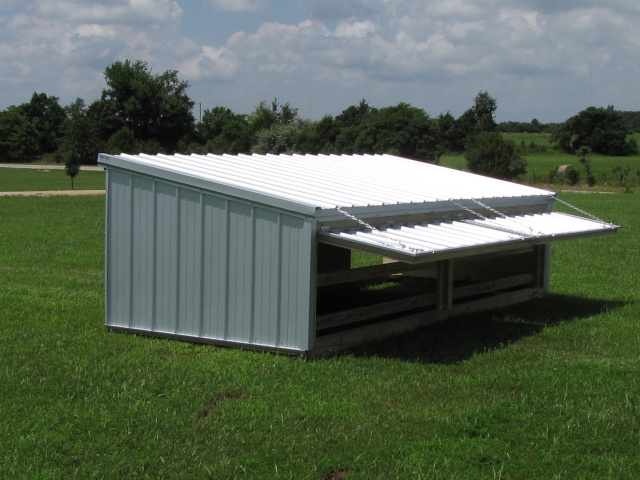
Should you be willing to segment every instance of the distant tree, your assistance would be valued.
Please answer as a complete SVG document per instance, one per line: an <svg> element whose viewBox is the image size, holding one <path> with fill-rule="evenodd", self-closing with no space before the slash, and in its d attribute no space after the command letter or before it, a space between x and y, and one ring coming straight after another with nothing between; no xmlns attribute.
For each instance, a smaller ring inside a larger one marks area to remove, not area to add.
<svg viewBox="0 0 640 480"><path fill-rule="evenodd" d="M471 172L506 180L513 180L526 173L526 160L520 156L513 142L509 140L505 140L499 132L482 132L476 136L465 154L469 169Z"/></svg>
<svg viewBox="0 0 640 480"><path fill-rule="evenodd" d="M538 119L534 118L530 123L530 131L533 133L538 133L542 130L543 126L539 121Z"/></svg>
<svg viewBox="0 0 640 480"><path fill-rule="evenodd" d="M322 153L327 154L333 152L336 139L339 133L339 129L334 119L330 114L317 121L301 121L301 127L295 140L295 145L294 150L299 153L319 154Z"/></svg>
<svg viewBox="0 0 640 480"><path fill-rule="evenodd" d="M370 107L364 98L357 106L353 105L342 111L335 119L335 124L339 130L334 145L335 149L337 153L352 154L356 152L355 146L356 140L361 133L362 125L368 117L376 112L375 108Z"/></svg>
<svg viewBox="0 0 640 480"><path fill-rule="evenodd" d="M587 146L581 146L576 152L580 162L583 167L587 183L590 187L595 185L595 177L591 171L591 160L589 156L591 152L591 148Z"/></svg>
<svg viewBox="0 0 640 480"><path fill-rule="evenodd" d="M235 114L228 108L218 106L211 110L205 110L201 121L196 125L196 130L199 141L205 145L205 151L211 153L227 153L231 154L246 153L251 152L251 136L250 127L246 115Z"/></svg>
<svg viewBox="0 0 640 480"><path fill-rule="evenodd" d="M168 152L175 151L178 143L183 137L192 133L195 121L191 111L194 104L187 95L188 82L179 80L177 71L171 70L153 76L147 64L139 60L134 63L126 60L115 62L105 69L105 78L108 88L102 91L101 104L95 109L106 128L103 132L103 139L106 140L124 127L133 132L135 139L142 142L157 141Z"/></svg>
<svg viewBox="0 0 640 480"><path fill-rule="evenodd" d="M88 110L83 100L79 98L74 102L66 107L66 118L62 126L62 136L59 151L64 158L71 152L76 152L80 159L80 163L86 164L95 163L100 149L101 143L98 136L98 130L94 120L88 113Z"/></svg>
<svg viewBox="0 0 640 480"><path fill-rule="evenodd" d="M298 120L298 110L287 103L281 106L276 97L269 107L266 101L262 101L250 115L248 119L251 130L254 134L263 129L267 129L276 124L281 124L288 125L294 123Z"/></svg>
<svg viewBox="0 0 640 480"><path fill-rule="evenodd" d="M0 113L0 158L7 162L30 161L34 160L39 153L39 141L38 132L33 122L30 121L22 108L13 105Z"/></svg>
<svg viewBox="0 0 640 480"><path fill-rule="evenodd" d="M640 132L640 112L636 111L627 111L623 112L620 112L621 116L622 116L622 120L626 128L631 132Z"/></svg>
<svg viewBox="0 0 640 480"><path fill-rule="evenodd" d="M262 129L256 133L254 142L252 148L252 153L265 154L270 153L274 154L293 153L294 146L299 133L302 128L300 123L291 124L275 123L269 128Z"/></svg>
<svg viewBox="0 0 640 480"><path fill-rule="evenodd" d="M264 100L260 103L248 118L249 126L249 130L253 136L253 141L251 151L255 153L272 153L276 154L288 152L292 152L295 144L296 138L302 128L298 114L298 110L287 103L283 105L279 104L276 98L269 107Z"/></svg>
<svg viewBox="0 0 640 480"><path fill-rule="evenodd" d="M633 155L637 153L637 145L633 142L627 141L628 130L624 125L621 114L615 110L613 106L605 108L589 107L569 119L558 127L553 133L550 139L551 143L569 153L573 153L583 146L587 146L595 153L606 155L618 156Z"/></svg>
<svg viewBox="0 0 640 480"><path fill-rule="evenodd" d="M66 153L65 164L65 172L71 179L71 185L72 191L74 188L74 179L78 174L80 170L80 157L75 150L71 150Z"/></svg>
<svg viewBox="0 0 640 480"><path fill-rule="evenodd" d="M453 116L449 111L444 114L440 114L437 119L439 135L443 150L452 153L456 153L464 151L465 145L465 132L459 128L459 125Z"/></svg>
<svg viewBox="0 0 640 480"><path fill-rule="evenodd" d="M34 93L29 103L24 104L20 106L26 117L33 125L37 133L37 140L38 144L37 151L38 155L54 153L58 149L62 134L62 128L67 116L64 108L59 105L58 97L48 96L44 93Z"/></svg>
<svg viewBox="0 0 640 480"><path fill-rule="evenodd" d="M497 101L486 91L480 91L474 99L474 105L472 108L476 121L476 130L479 132L491 132L496 130L497 125L494 118L495 112L497 109Z"/></svg>
<svg viewBox="0 0 640 480"><path fill-rule="evenodd" d="M106 143L105 148L105 152L114 155L122 153L136 154L145 149L140 147L140 142L136 141L134 132L128 127L124 126L110 137Z"/></svg>
<svg viewBox="0 0 640 480"><path fill-rule="evenodd" d="M456 121L456 128L464 140L465 149L472 143L477 135L484 132L492 132L497 130L497 125L494 118L495 112L497 108L497 101L486 91L480 91L474 99L474 105L466 111Z"/></svg>
<svg viewBox="0 0 640 480"><path fill-rule="evenodd" d="M354 148L358 153L389 153L413 159L438 163L441 154L437 121L432 119L421 109L412 106L406 103L401 103L396 106L388 107L373 111L361 122L359 134L356 138Z"/></svg>

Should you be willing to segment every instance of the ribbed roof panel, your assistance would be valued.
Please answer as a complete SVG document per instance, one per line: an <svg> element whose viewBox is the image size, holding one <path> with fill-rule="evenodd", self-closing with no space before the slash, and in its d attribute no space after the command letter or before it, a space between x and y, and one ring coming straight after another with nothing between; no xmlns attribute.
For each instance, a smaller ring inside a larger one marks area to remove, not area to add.
<svg viewBox="0 0 640 480"><path fill-rule="evenodd" d="M237 192L238 197L245 191L258 195L266 203L284 201L318 209L325 209L420 203L455 200L534 196L551 196L552 192L430 164L389 155L233 155L132 155L124 154L112 156L101 154L99 163L135 171L152 172L155 176L184 183L192 179L200 186L218 192L220 185Z"/></svg>

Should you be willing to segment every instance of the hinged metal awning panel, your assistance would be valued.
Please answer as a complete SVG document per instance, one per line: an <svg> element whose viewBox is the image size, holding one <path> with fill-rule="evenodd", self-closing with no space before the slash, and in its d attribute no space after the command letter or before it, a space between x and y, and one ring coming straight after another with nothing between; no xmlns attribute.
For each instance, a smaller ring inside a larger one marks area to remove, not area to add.
<svg viewBox="0 0 640 480"><path fill-rule="evenodd" d="M556 212L539 213L490 218L425 222L414 224L388 225L370 228L331 230L319 232L319 241L347 248L366 251L409 263L420 263L449 258L453 258L491 252L505 249L518 248L523 242L537 244L615 233L619 227L608 223Z"/></svg>

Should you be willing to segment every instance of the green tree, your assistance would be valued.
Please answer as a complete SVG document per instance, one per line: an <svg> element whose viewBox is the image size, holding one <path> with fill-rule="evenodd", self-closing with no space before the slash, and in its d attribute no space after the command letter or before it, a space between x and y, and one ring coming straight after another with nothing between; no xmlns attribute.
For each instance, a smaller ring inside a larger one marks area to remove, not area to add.
<svg viewBox="0 0 640 480"><path fill-rule="evenodd" d="M526 160L519 155L514 143L509 140L505 140L499 132L482 132L475 137L473 142L465 154L469 170L472 172L501 179L510 180L516 179L520 176L526 174Z"/></svg>
<svg viewBox="0 0 640 480"><path fill-rule="evenodd" d="M80 170L80 157L76 151L72 150L66 153L65 164L65 172L71 179L71 185L72 191L74 188L74 179L78 174Z"/></svg>
<svg viewBox="0 0 640 480"><path fill-rule="evenodd" d="M492 132L496 130L497 126L494 118L495 112L497 109L497 101L486 91L480 91L474 99L474 105L472 108L476 121L476 130L479 132Z"/></svg>
<svg viewBox="0 0 640 480"><path fill-rule="evenodd" d="M456 153L464 151L465 141L465 132L460 129L458 123L450 112L446 112L445 114L440 114L437 119L440 141L444 151L452 153Z"/></svg>
<svg viewBox="0 0 640 480"><path fill-rule="evenodd" d="M357 106L353 105L342 111L335 119L335 124L339 131L334 144L337 153L351 154L356 153L355 144L358 137L361 133L361 129L363 124L368 117L377 110L369 106L366 100L363 98Z"/></svg>
<svg viewBox="0 0 640 480"><path fill-rule="evenodd" d="M388 107L373 111L365 118L361 124L359 133L355 141L355 150L360 153L389 153L408 158L436 163L439 161L440 153L437 121L433 120L421 109L412 106L406 103L401 103L396 106Z"/></svg>
<svg viewBox="0 0 640 480"><path fill-rule="evenodd" d="M298 119L298 110L287 103L283 105L279 104L276 97L269 107L266 101L262 101L251 114L248 119L251 130L254 133L264 129L268 129L275 124L289 125L295 123Z"/></svg>
<svg viewBox="0 0 640 480"><path fill-rule="evenodd" d="M29 103L24 104L20 106L26 117L33 125L37 133L37 140L38 144L37 151L38 155L54 153L58 149L62 134L62 128L67 116L64 108L59 105L58 97L48 96L44 93L34 93Z"/></svg>
<svg viewBox="0 0 640 480"><path fill-rule="evenodd" d="M293 153L296 140L302 128L300 123L289 124L279 123L275 123L269 128L262 129L256 133L254 142L252 148L253 153L265 154L270 153L274 154Z"/></svg>
<svg viewBox="0 0 640 480"><path fill-rule="evenodd" d="M302 126L295 140L295 151L302 153L318 154L323 153L327 154L333 152L335 142L339 132L339 129L334 119L331 115L327 115L320 120L315 122L302 122Z"/></svg>
<svg viewBox="0 0 640 480"><path fill-rule="evenodd" d="M101 143L98 137L97 127L94 120L89 114L84 102L80 97L74 102L65 108L67 115L62 127L62 138L59 150L62 156L65 157L71 152L76 152L80 159L80 163L86 164L95 163L100 149Z"/></svg>
<svg viewBox="0 0 640 480"><path fill-rule="evenodd" d="M637 144L633 141L627 141L628 130L624 124L622 116L612 105L606 108L589 107L570 118L555 130L550 139L551 143L569 153L573 153L583 146L587 146L595 153L604 155L619 156L633 155L637 154Z"/></svg>
<svg viewBox="0 0 640 480"><path fill-rule="evenodd" d="M38 132L34 124L29 119L21 107L12 106L0 113L0 157L8 162L29 161L33 161L39 153L39 149Z"/></svg>
<svg viewBox="0 0 640 480"><path fill-rule="evenodd" d="M211 110L205 110L201 121L196 125L196 132L200 142L205 145L205 151L212 153L227 153L231 154L246 153L251 152L251 138L250 127L246 115L235 114L228 108L218 106Z"/></svg>
<svg viewBox="0 0 640 480"><path fill-rule="evenodd" d="M134 154L138 153L145 149L140 147L140 143L136 140L134 132L128 127L124 126L110 137L105 146L105 153L116 155L120 153L125 153Z"/></svg>
<svg viewBox="0 0 640 480"><path fill-rule="evenodd" d="M97 110L106 127L103 133L104 141L125 127L132 131L136 140L144 142L156 141L168 152L173 152L182 138L193 132L195 122L191 111L194 104L187 95L188 82L179 80L177 71L171 70L154 76L145 61L116 61L105 69L105 78L108 88L102 91L101 104Z"/></svg>
<svg viewBox="0 0 640 480"><path fill-rule="evenodd" d="M276 154L288 152L292 152L298 135L305 127L301 125L297 109L292 107L287 103L281 106L275 98L270 107L263 100L249 117L249 127L253 137L253 142L251 151L255 153L272 153Z"/></svg>
<svg viewBox="0 0 640 480"><path fill-rule="evenodd" d="M484 132L493 132L497 130L497 125L494 118L495 112L497 108L497 101L486 91L480 91L474 99L474 105L466 111L456 120L456 129L464 140L463 141L465 149L472 144L476 136Z"/></svg>

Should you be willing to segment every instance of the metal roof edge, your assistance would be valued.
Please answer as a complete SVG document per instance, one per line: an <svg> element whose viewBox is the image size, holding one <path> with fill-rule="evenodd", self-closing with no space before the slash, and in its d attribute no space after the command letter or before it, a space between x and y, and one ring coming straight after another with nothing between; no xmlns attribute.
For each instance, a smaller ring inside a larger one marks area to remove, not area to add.
<svg viewBox="0 0 640 480"><path fill-rule="evenodd" d="M220 182L211 181L165 169L151 166L136 161L130 158L125 159L117 155L99 153L98 164L144 175L174 182L212 192L226 195L236 198L304 215L310 217L316 217L317 206L297 202L264 194L248 188L242 188Z"/></svg>

